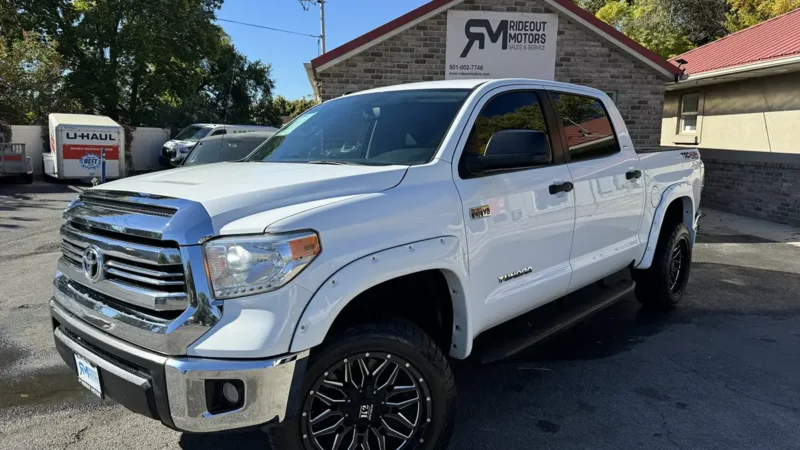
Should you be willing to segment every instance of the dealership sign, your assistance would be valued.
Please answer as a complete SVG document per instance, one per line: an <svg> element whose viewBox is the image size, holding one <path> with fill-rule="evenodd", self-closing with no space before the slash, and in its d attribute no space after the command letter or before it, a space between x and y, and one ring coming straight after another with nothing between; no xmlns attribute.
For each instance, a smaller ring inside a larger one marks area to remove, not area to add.
<svg viewBox="0 0 800 450"><path fill-rule="evenodd" d="M553 14L507 13L449 10L447 20L446 65L445 69L446 79L525 77L553 80L554 76L558 27L558 16Z"/></svg>

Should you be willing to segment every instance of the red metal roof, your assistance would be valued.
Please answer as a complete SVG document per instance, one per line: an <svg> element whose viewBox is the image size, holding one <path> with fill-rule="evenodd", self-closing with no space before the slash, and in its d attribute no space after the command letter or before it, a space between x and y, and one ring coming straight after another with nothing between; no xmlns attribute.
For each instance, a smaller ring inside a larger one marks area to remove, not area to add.
<svg viewBox="0 0 800 450"><path fill-rule="evenodd" d="M790 12L763 22L682 54L669 60L674 63L678 59L685 59L688 63L682 66L687 74L694 75L706 72L787 57L800 54L800 8Z"/></svg>
<svg viewBox="0 0 800 450"><path fill-rule="evenodd" d="M371 31L323 54L311 60L311 66L318 67L334 60L391 32L444 6L454 0L433 0ZM676 67L657 54L649 50L588 12L576 5L570 0L545 0L556 4L568 10L615 39L624 46L648 59L672 74L681 73Z"/></svg>

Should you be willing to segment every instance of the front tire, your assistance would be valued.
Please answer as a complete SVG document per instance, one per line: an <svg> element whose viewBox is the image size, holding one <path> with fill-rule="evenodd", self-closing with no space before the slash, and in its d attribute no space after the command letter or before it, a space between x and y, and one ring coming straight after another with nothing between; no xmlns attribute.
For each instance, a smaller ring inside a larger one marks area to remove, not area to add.
<svg viewBox="0 0 800 450"><path fill-rule="evenodd" d="M659 238L651 267L645 270L634 270L634 277L636 283L635 296L642 304L662 309L669 309L675 307L683 297L688 281L691 267L692 253L691 236L686 226L682 223L675 223L662 229Z"/></svg>
<svg viewBox="0 0 800 450"><path fill-rule="evenodd" d="M331 449L366 448L393 450L398 449L445 449L449 443L454 426L456 390L453 375L444 354L428 335L415 325L405 320L390 320L377 323L355 326L329 338L312 352L304 383L300 415L270 430L270 441L274 449Z"/></svg>

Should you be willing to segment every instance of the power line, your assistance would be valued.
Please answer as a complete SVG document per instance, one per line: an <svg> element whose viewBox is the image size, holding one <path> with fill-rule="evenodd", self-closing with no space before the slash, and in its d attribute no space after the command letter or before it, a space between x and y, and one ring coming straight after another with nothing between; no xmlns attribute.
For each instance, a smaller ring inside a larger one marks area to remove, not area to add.
<svg viewBox="0 0 800 450"><path fill-rule="evenodd" d="M316 39L320 39L322 36L303 33L287 30L265 26L254 24L218 18L215 20L219 21L233 23L252 27L264 29L291 34L302 36L310 37Z"/></svg>

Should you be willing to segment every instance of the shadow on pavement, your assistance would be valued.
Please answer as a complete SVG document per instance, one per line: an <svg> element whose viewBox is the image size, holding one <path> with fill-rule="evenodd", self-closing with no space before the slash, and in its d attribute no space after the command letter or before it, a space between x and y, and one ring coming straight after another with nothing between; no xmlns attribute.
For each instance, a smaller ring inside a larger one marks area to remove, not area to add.
<svg viewBox="0 0 800 450"><path fill-rule="evenodd" d="M661 312L642 307L634 298L626 298L573 328L511 358L494 364L482 365L473 360L451 361L458 385L458 420L452 448L471 448L467 443L494 442L491 446L480 445L473 448L573 448L572 444L588 442L575 427L599 427L606 422L634 416L639 420L662 422L682 420L692 397L702 396L712 405L729 401L727 380L713 394L700 385L670 384L670 379L662 378L669 392L680 391L684 394L677 403L656 380L639 380L641 370L650 375L674 374L675 368L669 361L696 368L696 376L706 379L732 377L741 382L759 385L762 374L753 375L746 365L730 373L730 368L711 366L701 368L693 363L695 355L687 351L709 329L732 330L738 322L755 317L787 317L800 315L800 305L796 301L800 286L800 274L714 263L695 263L686 299L675 311ZM266 438L260 431L215 435L183 435L179 443L183 449L240 448L267 448ZM657 342L656 348L671 348L671 353L645 354L633 350L639 345L669 330L674 326L688 326L689 333L670 333L671 342ZM618 429L621 435L608 437L598 448L626 448L630 435L638 432L632 429ZM763 338L752 343L756 352L769 355L775 345L776 339ZM708 420L726 422L728 412L707 405L702 414L709 416ZM663 433L656 432L643 439L656 448L663 448ZM672 409L653 411L651 402L670 404ZM568 440L554 447L547 443L556 436ZM763 389L758 395L777 402L769 390ZM618 395L628 399L615 403L608 400ZM697 428L696 433L713 432ZM715 350L708 349L709 355L716 355ZM613 357L614 361L600 361Z"/></svg>
<svg viewBox="0 0 800 450"><path fill-rule="evenodd" d="M698 233L696 240L696 243L704 244L711 243L733 243L737 244L760 243L773 243L778 242L772 240L750 235L710 235Z"/></svg>

